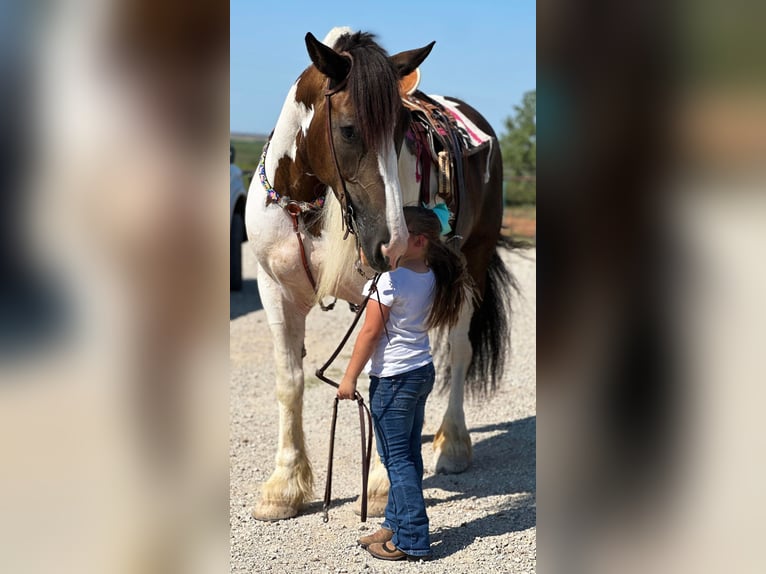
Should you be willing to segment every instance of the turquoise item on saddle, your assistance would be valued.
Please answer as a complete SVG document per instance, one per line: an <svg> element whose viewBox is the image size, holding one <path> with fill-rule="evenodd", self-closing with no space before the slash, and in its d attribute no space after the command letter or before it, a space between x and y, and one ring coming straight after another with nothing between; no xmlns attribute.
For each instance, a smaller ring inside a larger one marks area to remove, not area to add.
<svg viewBox="0 0 766 574"><path fill-rule="evenodd" d="M442 236L446 235L452 231L452 229L449 223L450 213L448 208L445 203L440 203L430 208L437 216L441 224L441 234Z"/></svg>

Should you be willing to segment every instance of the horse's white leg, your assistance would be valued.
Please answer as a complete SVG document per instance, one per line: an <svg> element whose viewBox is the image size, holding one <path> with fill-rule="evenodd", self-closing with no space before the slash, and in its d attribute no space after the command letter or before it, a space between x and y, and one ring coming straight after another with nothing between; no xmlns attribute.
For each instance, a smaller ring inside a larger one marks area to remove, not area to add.
<svg viewBox="0 0 766 574"><path fill-rule="evenodd" d="M279 406L279 433L274 472L262 488L262 495L252 514L255 518L263 520L279 520L296 516L303 504L313 497L313 474L306 452L302 422L304 380L302 364L302 354L305 330L305 312L293 304L284 300L279 285L264 273L260 273L258 280L259 290L274 341L274 351L276 371L276 394Z"/></svg>
<svg viewBox="0 0 766 574"><path fill-rule="evenodd" d="M367 510L368 516L375 517L383 516L388 498L389 482L385 466L383 465L377 452L373 449L371 465L368 481L367 498ZM355 514L361 514L361 498L358 498L354 508Z"/></svg>
<svg viewBox="0 0 766 574"><path fill-rule="evenodd" d="M459 473L470 467L472 456L472 445L466 426L463 406L465 382L465 377L471 360L472 350L468 335L471 317L473 310L472 306L465 306L458 323L449 334L449 354L451 371L450 390L448 405L440 427L433 440L434 456L434 473Z"/></svg>

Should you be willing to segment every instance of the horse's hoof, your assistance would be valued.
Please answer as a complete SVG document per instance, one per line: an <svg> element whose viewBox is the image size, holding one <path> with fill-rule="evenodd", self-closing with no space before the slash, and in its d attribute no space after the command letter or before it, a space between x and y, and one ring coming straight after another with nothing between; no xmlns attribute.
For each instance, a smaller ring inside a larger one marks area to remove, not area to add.
<svg viewBox="0 0 766 574"><path fill-rule="evenodd" d="M463 457L450 456L445 453L437 452L434 456L434 474L454 474L461 473L468 469L471 463L470 459Z"/></svg>
<svg viewBox="0 0 766 574"><path fill-rule="evenodd" d="M367 505L367 517L380 517L384 516L387 502L387 495L384 497L378 497L368 498ZM353 510L355 514L361 516L361 498L358 497L354 505Z"/></svg>
<svg viewBox="0 0 766 574"><path fill-rule="evenodd" d="M468 469L471 464L472 458L472 448L470 437L466 434L463 436L450 436L440 431L435 438L433 444L434 452L433 465L435 474L452 474L461 473Z"/></svg>
<svg viewBox="0 0 766 574"><path fill-rule="evenodd" d="M298 515L300 508L298 507L276 502L259 502L253 510L252 515L255 519L263 521L278 521L293 518Z"/></svg>

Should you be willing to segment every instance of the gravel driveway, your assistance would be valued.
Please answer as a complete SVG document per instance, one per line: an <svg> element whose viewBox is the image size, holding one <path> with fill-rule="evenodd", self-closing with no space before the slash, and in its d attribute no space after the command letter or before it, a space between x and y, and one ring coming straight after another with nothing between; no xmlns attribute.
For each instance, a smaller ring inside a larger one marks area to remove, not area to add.
<svg viewBox="0 0 766 574"><path fill-rule="evenodd" d="M340 403L333 478L333 503L328 524L323 523L321 511L334 389L307 374L304 401L304 421L307 445L315 476L315 500L295 519L272 523L254 520L250 513L260 495L260 484L267 480L273 468L278 424L271 337L258 296L254 259L247 244L243 246L244 291L231 294L230 351L230 502L231 572L333 572L522 573L536 571L536 492L535 315L536 307L535 250L505 256L520 284L522 293L515 298L513 324L513 352L499 392L488 402L465 401L466 420L474 446L473 466L459 475L434 475L431 469L432 440L446 408L447 395L434 392L428 400L423 441L425 466L424 488L430 523L433 558L430 562L409 563L377 561L355 544L358 537L376 530L380 522L376 517L363 524L352 509L360 490L359 427L356 404L350 400ZM332 353L353 318L346 305L339 304L334 311L323 313L317 307L308 316L305 367L310 374ZM327 375L337 377L350 356L353 337ZM359 389L366 399L368 386L365 378L360 378Z"/></svg>

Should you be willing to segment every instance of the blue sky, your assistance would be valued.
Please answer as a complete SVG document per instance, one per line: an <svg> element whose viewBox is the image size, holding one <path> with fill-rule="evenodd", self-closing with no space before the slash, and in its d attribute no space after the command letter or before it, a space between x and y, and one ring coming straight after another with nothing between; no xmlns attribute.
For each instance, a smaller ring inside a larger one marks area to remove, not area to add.
<svg viewBox="0 0 766 574"><path fill-rule="evenodd" d="M268 134L274 126L288 90L297 77L310 63L304 41L305 33L312 32L320 41L333 26L344 26L375 33L380 44L391 54L423 46L434 40L437 44L421 66L422 77L419 89L427 93L459 97L472 105L484 115L499 135L504 131L504 119L513 114L513 106L520 103L523 93L536 88L536 3L530 0L469 0L411 1L389 0L370 2L365 0L337 1L330 0L298 1L230 0L230 130L238 132Z"/></svg>

